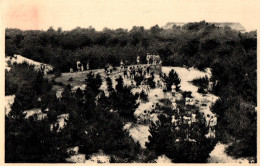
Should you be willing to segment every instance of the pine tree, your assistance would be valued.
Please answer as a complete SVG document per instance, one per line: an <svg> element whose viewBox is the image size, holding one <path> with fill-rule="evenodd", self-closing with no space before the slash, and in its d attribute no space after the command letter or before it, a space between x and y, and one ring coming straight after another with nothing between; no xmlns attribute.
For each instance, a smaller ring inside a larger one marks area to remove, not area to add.
<svg viewBox="0 0 260 166"><path fill-rule="evenodd" d="M148 96L142 89L142 92L140 94L140 99L144 102L148 102Z"/></svg>
<svg viewBox="0 0 260 166"><path fill-rule="evenodd" d="M176 87L176 91L179 91L180 87L180 84L181 80L179 78L178 74L172 69L169 73L168 77L166 74L162 75L162 73L160 76L165 83L166 83L167 91L171 91L171 86L174 84Z"/></svg>
<svg viewBox="0 0 260 166"><path fill-rule="evenodd" d="M116 79L117 83L116 88L117 92L122 92L124 87L124 84L122 76L120 74L119 78Z"/></svg>
<svg viewBox="0 0 260 166"><path fill-rule="evenodd" d="M114 90L111 78L109 77L107 77L106 80L107 85L107 89L110 93L111 92Z"/></svg>
<svg viewBox="0 0 260 166"><path fill-rule="evenodd" d="M28 87L21 87L17 93L15 98L14 101L13 106L12 104L11 110L9 114L12 115L18 116L22 116L23 112L24 111L29 109L36 108L38 102L36 97L37 95L35 91L32 90L34 89L28 88L31 86L26 86Z"/></svg>
<svg viewBox="0 0 260 166"><path fill-rule="evenodd" d="M87 88L89 88L93 90L94 92L98 93L99 91L100 86L102 85L102 79L100 75L98 73L95 77L94 73L91 72L87 74L87 79L85 81L86 86L87 84Z"/></svg>
<svg viewBox="0 0 260 166"><path fill-rule="evenodd" d="M177 130L171 122L171 116L166 116L162 114L158 117L160 122L157 125L153 124L150 126L150 130L151 136L149 136L149 142L145 144L149 150L155 151L156 155L160 155L164 154L173 160L173 162L180 163L205 163L210 153L213 149L217 141L211 139L207 139L205 136L208 130L204 130L203 127L205 128L205 124L204 126L198 122L190 126L183 123L179 126L179 130ZM187 133L189 133L189 138L194 141L187 140Z"/></svg>
<svg viewBox="0 0 260 166"><path fill-rule="evenodd" d="M137 88L139 86L144 79L145 78L141 75L139 76L135 76L134 80L135 80Z"/></svg>
<svg viewBox="0 0 260 166"><path fill-rule="evenodd" d="M33 118L28 119L19 119L19 120L6 117L5 144L5 160L8 164L9 162L16 163L53 163L57 162L58 163L65 162L65 158L68 157L66 152L67 144L63 141L65 137L58 133L50 130L50 123L48 119L45 119L41 121L33 120Z"/></svg>

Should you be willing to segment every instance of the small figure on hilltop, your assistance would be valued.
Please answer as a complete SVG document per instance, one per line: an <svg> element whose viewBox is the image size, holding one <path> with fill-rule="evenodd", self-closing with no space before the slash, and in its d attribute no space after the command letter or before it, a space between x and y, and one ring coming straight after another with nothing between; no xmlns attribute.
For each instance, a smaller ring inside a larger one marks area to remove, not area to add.
<svg viewBox="0 0 260 166"><path fill-rule="evenodd" d="M124 64L122 59L120 62L120 70L122 71L124 68Z"/></svg>
<svg viewBox="0 0 260 166"><path fill-rule="evenodd" d="M109 63L105 66L104 70L105 69L106 74L108 74L109 64Z"/></svg>
<svg viewBox="0 0 260 166"><path fill-rule="evenodd" d="M128 78L127 71L127 66L124 66L123 73L124 78Z"/></svg>
<svg viewBox="0 0 260 166"><path fill-rule="evenodd" d="M82 73L84 71L84 67L82 63L81 68Z"/></svg>
<svg viewBox="0 0 260 166"><path fill-rule="evenodd" d="M140 64L140 56L137 56L137 64Z"/></svg>
<svg viewBox="0 0 260 166"><path fill-rule="evenodd" d="M135 68L136 67L132 66L130 74L130 78L134 78L135 76Z"/></svg>
<svg viewBox="0 0 260 166"><path fill-rule="evenodd" d="M89 70L89 62L87 62L86 66L86 70Z"/></svg>
<svg viewBox="0 0 260 166"><path fill-rule="evenodd" d="M149 64L150 57L149 53L147 53L146 58L147 64Z"/></svg>
<svg viewBox="0 0 260 166"><path fill-rule="evenodd" d="M80 71L81 69L81 62L79 61L78 60L76 64L77 66L77 70Z"/></svg>
<svg viewBox="0 0 260 166"><path fill-rule="evenodd" d="M109 65L109 71L111 75L113 71L113 66L111 65Z"/></svg>

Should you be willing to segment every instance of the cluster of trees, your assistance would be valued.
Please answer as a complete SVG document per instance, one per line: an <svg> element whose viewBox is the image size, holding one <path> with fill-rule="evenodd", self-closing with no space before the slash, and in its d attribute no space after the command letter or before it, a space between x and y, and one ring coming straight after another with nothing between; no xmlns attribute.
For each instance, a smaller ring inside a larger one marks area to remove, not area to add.
<svg viewBox="0 0 260 166"><path fill-rule="evenodd" d="M60 100L56 98L56 94L50 91L41 95L41 99L35 107L41 107L43 112L48 108L47 118L40 120L32 117L28 119L24 119L23 111L28 107L18 107L20 102L29 105L30 101L23 99L28 97L26 93L20 93L21 97L15 99L10 115L17 115L15 116L6 116L6 152L6 162L64 162L68 156L67 149L74 146L79 146L79 152L89 155L102 150L107 154L113 156L114 162L130 162L136 159L137 155L140 151L140 145L134 142L127 131L123 129L124 123L134 119L133 113L137 106L136 101L139 95L133 95L128 87L124 86L121 76L117 81L116 89L114 89L110 78L107 78L107 83L110 85L109 96L105 96L104 92L100 88L102 81L101 76L97 74L89 73L86 80L86 90L79 89L75 92L71 92L71 86L67 85L62 93L62 97ZM64 114L69 112L69 118L65 127L60 132L58 128L51 129L51 125L57 122L58 115Z"/></svg>
<svg viewBox="0 0 260 166"><path fill-rule="evenodd" d="M15 64L10 64L10 70L5 70L5 95L10 95L15 94L24 89L31 90L35 91L36 95L40 95L45 93L45 92L50 90L52 86L47 80L43 79L43 73L39 71L35 71L33 65L30 65L24 62L19 64L13 63Z"/></svg>
<svg viewBox="0 0 260 166"><path fill-rule="evenodd" d="M68 138L64 133L65 132L59 133L50 130L50 120L46 119L39 121L34 120L32 116L30 119L18 118L6 117L5 120L5 162L10 163L44 163L65 162L65 158L69 156L68 155L64 146L66 146L66 142Z"/></svg>
<svg viewBox="0 0 260 166"><path fill-rule="evenodd" d="M30 65L24 62L25 63L11 65L11 67L10 71L5 70L5 95L14 95L15 93L15 98L14 103L12 106L12 111L9 115L19 115L22 111L34 108L36 108L40 107L40 97L45 94L50 93L52 87L52 83L51 83L47 80L43 78L43 73L38 71L35 71L33 65Z"/></svg>
<svg viewBox="0 0 260 166"><path fill-rule="evenodd" d="M257 100L257 78L256 74L257 70L256 41L256 32L249 32L251 33L238 34L238 40L234 40L231 48L232 52L226 52L224 57L215 58L213 62L208 66L212 68L212 80L216 83L213 88L213 93L220 97L220 100L218 100L211 110L219 115L217 128L217 132L219 140L230 145L227 150L227 153L235 157L252 157L256 158L256 149L257 145L256 136L257 127L256 122L257 114L256 110Z"/></svg>
<svg viewBox="0 0 260 166"><path fill-rule="evenodd" d="M64 162L67 155L65 149L61 148L66 138L62 133L52 132L50 129L51 120L54 121L52 118L39 121L32 117L26 120L22 111L34 108L38 108L44 106L40 101L47 101L46 98L54 103L56 98L54 93L51 99L50 97L52 85L48 80L44 79L42 73L35 71L33 66L26 63L20 64L13 64L10 71L5 70L5 95L15 95L15 99L8 116L5 117L5 162L31 162L35 163L42 162L48 163L55 162Z"/></svg>
<svg viewBox="0 0 260 166"><path fill-rule="evenodd" d="M161 108L164 112L158 116L159 120L159 123L151 125L149 130L152 135L148 137L149 141L146 145L149 150L153 152L157 156L165 154L168 157L175 163L205 163L210 153L214 148L216 144L217 140L205 137L208 132L208 128L205 124L205 120L203 116L199 113L198 108L192 107L186 107L184 103L184 99L178 102L177 105L181 112L177 113L176 110L172 110L171 105L171 101L163 99L164 106ZM192 111L196 112L196 116L197 122L190 124L183 122L186 120L180 121L177 125L172 122L172 114L177 118L188 115Z"/></svg>
<svg viewBox="0 0 260 166"><path fill-rule="evenodd" d="M256 123L257 118L256 105L256 60L250 52L253 52L254 46L248 54L243 48L239 53L235 48L236 53L232 58L228 57L225 61L214 63L212 67L212 79L214 83L213 89L213 93L219 97L219 99L213 106L211 110L218 115L219 115L217 129L216 131L218 140L229 145L226 151L229 155L236 157L251 157L256 158L256 137L257 126ZM192 81L193 84L199 87L198 92L205 93L204 89L206 89L209 84L209 80L206 76Z"/></svg>

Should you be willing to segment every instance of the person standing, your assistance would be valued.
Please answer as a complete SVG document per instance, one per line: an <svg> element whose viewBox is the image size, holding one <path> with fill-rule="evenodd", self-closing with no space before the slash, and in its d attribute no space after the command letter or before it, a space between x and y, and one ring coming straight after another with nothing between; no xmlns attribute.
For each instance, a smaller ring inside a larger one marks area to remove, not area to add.
<svg viewBox="0 0 260 166"><path fill-rule="evenodd" d="M109 63L105 66L105 71L107 75L108 73Z"/></svg>
<svg viewBox="0 0 260 166"><path fill-rule="evenodd" d="M109 65L109 71L111 75L113 71L113 66L111 65Z"/></svg>
<svg viewBox="0 0 260 166"><path fill-rule="evenodd" d="M120 64L121 72L124 68L124 65L123 60L121 60Z"/></svg>
<svg viewBox="0 0 260 166"><path fill-rule="evenodd" d="M209 134L210 138L214 138L214 120L212 115L209 121Z"/></svg>
<svg viewBox="0 0 260 166"><path fill-rule="evenodd" d="M197 114L193 113L191 115L192 119L191 117L191 122L194 123L196 122L196 115Z"/></svg>
<svg viewBox="0 0 260 166"><path fill-rule="evenodd" d="M78 60L76 64L77 66L77 70L80 71L81 67L81 62L79 61Z"/></svg>
<svg viewBox="0 0 260 166"><path fill-rule="evenodd" d="M82 63L81 68L82 73L84 71L84 67Z"/></svg>
<svg viewBox="0 0 260 166"><path fill-rule="evenodd" d="M148 52L146 57L147 65L149 64L150 56Z"/></svg>
<svg viewBox="0 0 260 166"><path fill-rule="evenodd" d="M123 73L124 77L124 78L128 78L127 71L127 67L125 65Z"/></svg>
<svg viewBox="0 0 260 166"><path fill-rule="evenodd" d="M150 65L146 67L148 68L145 70L147 70L147 74L150 75Z"/></svg>
<svg viewBox="0 0 260 166"><path fill-rule="evenodd" d="M132 78L135 78L135 67L133 65L132 69L131 74L132 72Z"/></svg>
<svg viewBox="0 0 260 166"><path fill-rule="evenodd" d="M131 83L130 87L131 89L135 88L135 86L132 80Z"/></svg>
<svg viewBox="0 0 260 166"><path fill-rule="evenodd" d="M87 70L89 70L89 62L87 62L86 69Z"/></svg>
<svg viewBox="0 0 260 166"><path fill-rule="evenodd" d="M140 56L137 56L137 64L140 64Z"/></svg>
<svg viewBox="0 0 260 166"><path fill-rule="evenodd" d="M139 66L138 71L140 76L142 76L142 68L143 67Z"/></svg>
<svg viewBox="0 0 260 166"><path fill-rule="evenodd" d="M128 67L128 76L131 80L132 72L132 67Z"/></svg>

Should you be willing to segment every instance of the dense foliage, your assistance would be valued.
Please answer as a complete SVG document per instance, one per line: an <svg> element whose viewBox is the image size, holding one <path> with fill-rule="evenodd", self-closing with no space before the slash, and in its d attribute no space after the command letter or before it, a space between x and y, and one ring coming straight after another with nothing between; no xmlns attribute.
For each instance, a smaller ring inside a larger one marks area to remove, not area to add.
<svg viewBox="0 0 260 166"><path fill-rule="evenodd" d="M11 65L11 70L9 71L5 71L6 76L5 77L5 94L8 95L14 94L16 95L14 103L12 106L12 110L11 114L14 115L19 114L24 110L35 108L39 106L39 101L38 101L40 96L50 92L52 85L49 81L43 78L43 74L40 72L34 70L34 66L30 65L29 66L27 63L17 64Z"/></svg>
<svg viewBox="0 0 260 166"><path fill-rule="evenodd" d="M149 136L149 143L146 143L147 148L152 151L155 151L155 155L160 155L164 154L170 158L175 163L205 163L208 157L210 152L212 151L216 144L216 139L207 138L204 136L208 133L208 129L205 125L205 121L204 123L203 118L199 113L196 114L198 121L189 125L183 121L176 127L172 122L172 115L175 114L173 110L169 111L166 108L165 113L159 116L160 123L156 125L154 124L150 126L150 130L151 136ZM178 104L181 110L181 114L177 115L178 116L184 115L191 110Z"/></svg>
<svg viewBox="0 0 260 166"><path fill-rule="evenodd" d="M212 71L212 80L214 84L213 94L221 97L211 109L219 116L216 131L218 140L229 145L227 151L231 156L240 157L256 156L256 97L257 79L256 47L257 39L256 31L241 33L228 27L221 28L203 21L187 24L182 27L175 27L168 29L162 29L157 25L147 29L140 27L134 27L130 30L119 29L111 30L106 28L102 31L96 31L92 27L86 28L76 28L70 31L55 30L51 27L46 31L23 31L16 29L5 29L6 56L12 56L16 53L31 59L53 65L55 69L55 75L60 77L60 72L69 72L70 67L76 71L76 63L79 59L85 66L89 61L90 69L102 68L108 63L118 66L121 59L130 64L134 64L139 54L141 63L146 63L145 57L147 52L159 54L164 65L177 66L193 66L201 70L210 67ZM87 87L84 91L78 90L75 94L71 92L70 87L66 87L61 100L57 100L55 95L49 92L51 85L43 79L41 73L33 72L32 67L25 64L13 65L10 71L6 71L5 86L6 95L16 94L15 102L10 113L21 115L22 110L36 107L50 108L48 115L49 121L35 122L36 128L31 131L27 120L20 123L7 120L8 128L6 135L6 140L21 139L14 143L14 147L6 141L6 160L13 162L32 162L39 158L39 155L32 158L18 154L31 148L31 154L44 147L15 146L27 142L32 142L30 136L42 129L44 125L56 121L57 114L66 113L71 113L66 131L70 141L65 146L71 146L73 142L81 146L81 151L87 154L94 152L102 148L106 153L132 159L136 157L134 152L139 149L126 132L122 130L122 123L126 120L134 119L133 114L138 96L132 94L129 88L123 85L122 78L118 79L114 91L111 80L107 79L110 94L107 98L99 89L102 83L99 75L89 74L86 81ZM201 155L205 158L209 149L202 144L196 145L171 143L171 146L165 145L167 141L163 140L157 146L166 151L169 157L174 158L173 153L176 157L173 161L180 162L184 160L184 156L191 162L204 162L196 161L193 157L197 155ZM166 138L174 139L174 132L167 131L167 117L165 121L166 128L151 129L156 133L157 130L163 134L169 132ZM51 146L45 152L51 151L57 155L63 152L52 151L53 140L44 140L43 144L39 138L35 138L35 144L40 141L40 146L46 143ZM150 77L147 82L151 87L155 86L154 78ZM95 136L98 127L104 132L102 137ZM49 155L38 161L47 162L52 161ZM85 130L92 131L92 134L82 137ZM111 102L111 107L105 110L101 108ZM64 157L55 157L55 161L63 161ZM95 106L99 95L99 107ZM44 130L43 134L50 135L49 131ZM37 99L41 96L42 100L41 105ZM204 150L201 154L196 153L200 149ZM115 149L111 148L111 144L116 144ZM191 151L187 151L187 147L193 147ZM171 77L175 78L177 74L172 73ZM116 133L107 133L115 129ZM96 122L90 120L95 116ZM184 155L179 157L175 152ZM111 108L116 112L108 112ZM27 132L29 136L24 138ZM170 86L166 86L169 91ZM17 132L12 131L17 128ZM83 142L87 138L88 142ZM118 133L119 137L115 137ZM194 156L190 152L194 152Z"/></svg>
<svg viewBox="0 0 260 166"><path fill-rule="evenodd" d="M124 123L133 118L134 111L137 106L135 102L138 96L133 95L128 87L122 86L121 91L110 91L111 95L107 98L102 91L99 89L102 83L101 75L89 73L86 78L86 88L83 92L80 88L73 92L70 85L67 85L62 93L62 96L60 100L57 99L55 94L49 91L41 95L42 100L32 108L41 107L43 111L48 107L47 118L40 120L34 116L25 120L23 112L28 107L22 106L17 112L17 103L22 103L30 105L30 101L27 95L33 96L32 91L20 93L16 93L15 102L10 114L16 116L6 116L6 146L5 155L6 162L64 162L68 156L67 149L75 146L79 146L79 151L87 156L102 150L107 154L116 157L113 162L130 162L135 159L140 150L140 145L135 143L127 131L123 129ZM55 124L58 120L58 115L66 114L69 113L69 118L66 122L66 126L60 131L55 127L51 130L51 125ZM110 82L111 87L114 85ZM127 98L127 102L123 100ZM110 111L112 110L119 110L117 111ZM29 72L35 72L33 70Z"/></svg>
<svg viewBox="0 0 260 166"><path fill-rule="evenodd" d="M61 162L65 162L65 158L68 157L65 147L66 147L67 136L63 133L52 132L50 129L50 122L46 119L42 121L37 121L32 118L28 119L13 119L7 116L5 119L5 160L8 164L9 162L14 163L48 163Z"/></svg>
<svg viewBox="0 0 260 166"><path fill-rule="evenodd" d="M172 85L175 85L176 89L176 91L179 91L180 87L180 84L181 80L180 80L178 75L173 69L169 72L168 77L165 73L160 75L160 76L166 85L167 91L171 91L172 89Z"/></svg>

